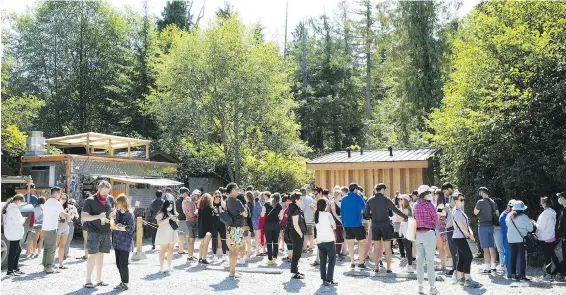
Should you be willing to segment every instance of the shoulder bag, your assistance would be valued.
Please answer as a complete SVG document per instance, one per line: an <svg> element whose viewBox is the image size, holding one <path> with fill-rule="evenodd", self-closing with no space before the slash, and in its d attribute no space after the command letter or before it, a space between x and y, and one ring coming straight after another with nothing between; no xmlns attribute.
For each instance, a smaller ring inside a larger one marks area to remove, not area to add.
<svg viewBox="0 0 566 295"><path fill-rule="evenodd" d="M496 211L493 206L492 202L493 202L491 198L487 198L488 202L489 203L492 210L492 224L495 226L500 226L499 221L499 219L496 213Z"/></svg>
<svg viewBox="0 0 566 295"><path fill-rule="evenodd" d="M535 249L538 242L538 238L537 238L535 233L531 232L527 232L527 236L523 236L517 227L513 219L514 219L513 216L508 217L510 218L515 228L523 240L523 243L528 252L533 252L534 248Z"/></svg>
<svg viewBox="0 0 566 295"><path fill-rule="evenodd" d="M470 250L473 256L479 253L479 249L476 243L476 242L469 238L469 236L466 236L466 240L468 244ZM461 233L464 235L464 234L460 227L454 218L454 213L452 213L453 222L455 226L457 226ZM468 227L469 229L469 222L467 218L466 219L466 224ZM455 209L458 210L460 209Z"/></svg>

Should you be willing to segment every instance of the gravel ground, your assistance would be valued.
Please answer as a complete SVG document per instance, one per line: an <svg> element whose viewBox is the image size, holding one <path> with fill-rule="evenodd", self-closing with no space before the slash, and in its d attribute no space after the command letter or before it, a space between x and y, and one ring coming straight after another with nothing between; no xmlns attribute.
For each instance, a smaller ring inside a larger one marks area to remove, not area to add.
<svg viewBox="0 0 566 295"><path fill-rule="evenodd" d="M306 274L306 278L302 281L290 279L289 265L278 262L278 266L266 266L266 257L252 258L246 265L251 268L278 268L284 271L281 274L242 273L240 280L227 279L227 271L209 270L195 263L186 264L186 255L174 255L173 265L174 271L169 274L159 274L158 251L152 251L147 241L143 248L147 256L145 260L130 263L130 288L125 294L172 294L180 292L192 294L212 294L221 292L225 294L272 294L294 293L301 294L374 294L382 290L390 294L416 294L417 280L395 278L348 276L344 273L350 273L349 262L338 262L335 271L335 280L340 284L336 287L322 287L318 269L309 265L315 260L313 254L303 254L299 267L300 271ZM41 257L33 259L22 259L20 267L27 275L14 278L4 277L5 270L2 271L1 288L3 294L118 294L113 288L120 282L113 252L105 257L103 273L103 281L111 285L94 289L83 289L86 271L86 261L74 259L82 255L82 242L73 242L71 250L71 258L64 264L70 268L55 274L46 275L41 264ZM527 274L535 280L526 287L511 287L509 282L500 275L490 276L475 274L474 278L485 286L481 289L468 289L452 284L449 277L443 282L436 282L440 294L504 294L509 293L534 294L542 292L546 294L566 294L566 283L547 283L540 280L541 270L529 268ZM393 272L401 272L401 263L397 250L393 260ZM476 274L480 261L475 261L471 272ZM374 267L370 262L367 267ZM428 290L426 282L424 287Z"/></svg>

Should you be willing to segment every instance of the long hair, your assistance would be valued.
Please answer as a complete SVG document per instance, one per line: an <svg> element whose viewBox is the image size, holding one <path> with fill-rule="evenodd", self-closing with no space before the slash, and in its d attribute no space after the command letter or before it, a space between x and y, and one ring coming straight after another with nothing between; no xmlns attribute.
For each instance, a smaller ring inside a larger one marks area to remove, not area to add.
<svg viewBox="0 0 566 295"><path fill-rule="evenodd" d="M199 210L203 208L209 207L212 208L213 206L213 199L211 195L207 193L205 193L200 199L198 204L199 208Z"/></svg>
<svg viewBox="0 0 566 295"><path fill-rule="evenodd" d="M248 203L252 203L253 205L254 201L254 196L253 192L249 191L248 190L245 194L246 200Z"/></svg>
<svg viewBox="0 0 566 295"><path fill-rule="evenodd" d="M63 197L65 197L65 201L62 205L63 208L66 209L68 208L69 196L68 198L67 194L63 193L64 194L61 194L60 198Z"/></svg>
<svg viewBox="0 0 566 295"><path fill-rule="evenodd" d="M314 217L315 223L318 224L319 220L319 212L325 212L327 207L326 201L325 199L322 199L318 200L316 205L317 209L316 209Z"/></svg>
<svg viewBox="0 0 566 295"><path fill-rule="evenodd" d="M7 208L9 205L10 204L17 201L24 201L24 196L21 194L17 194L11 198L7 201L5 205L2 209L2 214L6 214Z"/></svg>
<svg viewBox="0 0 566 295"><path fill-rule="evenodd" d="M302 198L302 194L299 192L293 192L292 194L291 192L290 199L292 203L295 203Z"/></svg>
<svg viewBox="0 0 566 295"><path fill-rule="evenodd" d="M163 219L167 218L170 215L176 215L177 213L173 202L172 202L167 198L165 198L161 210L162 215L163 213ZM173 209L171 213L170 214L167 210L170 205L173 206Z"/></svg>
<svg viewBox="0 0 566 295"><path fill-rule="evenodd" d="M435 191L436 199L436 206L437 206L441 204L446 205L445 202L445 200L444 195L442 191L437 191L436 193Z"/></svg>

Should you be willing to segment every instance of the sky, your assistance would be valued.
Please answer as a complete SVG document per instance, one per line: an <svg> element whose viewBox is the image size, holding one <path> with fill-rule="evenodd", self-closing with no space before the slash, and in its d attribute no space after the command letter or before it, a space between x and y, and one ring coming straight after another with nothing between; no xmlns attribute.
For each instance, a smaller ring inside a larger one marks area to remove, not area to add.
<svg viewBox="0 0 566 295"><path fill-rule="evenodd" d="M230 0L229 2L240 15L240 17L245 24L255 24L259 22L264 28L265 36L267 40L275 41L281 45L284 43L286 2L288 2L288 38L291 38L291 34L297 24L301 21L312 17L316 17L326 12L331 14L336 10L338 3L343 0ZM204 2L204 16L201 22L206 23L214 17L217 9L224 6L225 0L194 0L193 9L197 14ZM0 0L0 6L2 11L21 13L34 6L41 0ZM143 12L143 0L106 0L119 9L129 6ZM148 13L159 18L167 0L147 0ZM459 11L459 16L461 17L469 13L480 0L462 0L463 4ZM354 4L356 0L347 0L348 3ZM371 1L376 3L380 0L373 0Z"/></svg>

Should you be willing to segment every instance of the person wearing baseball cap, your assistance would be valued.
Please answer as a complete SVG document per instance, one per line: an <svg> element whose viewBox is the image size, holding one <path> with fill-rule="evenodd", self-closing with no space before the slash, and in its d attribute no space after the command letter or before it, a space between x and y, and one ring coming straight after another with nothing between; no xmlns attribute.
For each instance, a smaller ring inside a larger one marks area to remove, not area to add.
<svg viewBox="0 0 566 295"><path fill-rule="evenodd" d="M429 200L431 196L430 186L426 185L421 185L417 190L419 198L414 205L413 214L416 224L417 229L415 242L418 250L417 261L417 272L418 290L419 294L424 293L424 289L423 285L424 279L424 261L434 261L436 252L436 239L435 230L438 224L438 218L435 207ZM430 288L430 294L437 294L438 292L435 285L436 280L436 276L434 267L427 267L427 275Z"/></svg>
<svg viewBox="0 0 566 295"><path fill-rule="evenodd" d="M358 193L359 186L355 183L351 183L349 186L349 193L342 199L341 206L341 218L346 235L346 241L349 252L351 267L353 270L356 266L355 262L354 243L354 239L358 240L359 248L359 253L365 253L365 246L366 232L362 222L362 213L366 206L362 197ZM359 265L358 263L358 268L363 269L367 269L364 263L365 257L358 257Z"/></svg>
<svg viewBox="0 0 566 295"><path fill-rule="evenodd" d="M499 213L497 205L489 196L489 190L485 187L480 187L479 192L481 199L477 201L474 211L474 215L478 216L479 225L478 228L478 233L480 244L483 250L484 256L484 267L483 274L487 274L497 271L496 258L496 248L494 232L495 232L495 226L499 226L499 220L493 216L499 216Z"/></svg>
<svg viewBox="0 0 566 295"><path fill-rule="evenodd" d="M364 216L371 217L371 226L373 246L379 249L385 248L386 257L387 273L392 273L391 264L391 245L390 241L394 239L394 229L389 216L389 210L393 211L396 214L404 219L409 217L399 210L391 200L384 195L386 184L380 183L375 185L374 190L374 197L368 200L364 212ZM382 251L374 251L374 262L381 261ZM374 272L379 272L379 267L375 266Z"/></svg>

